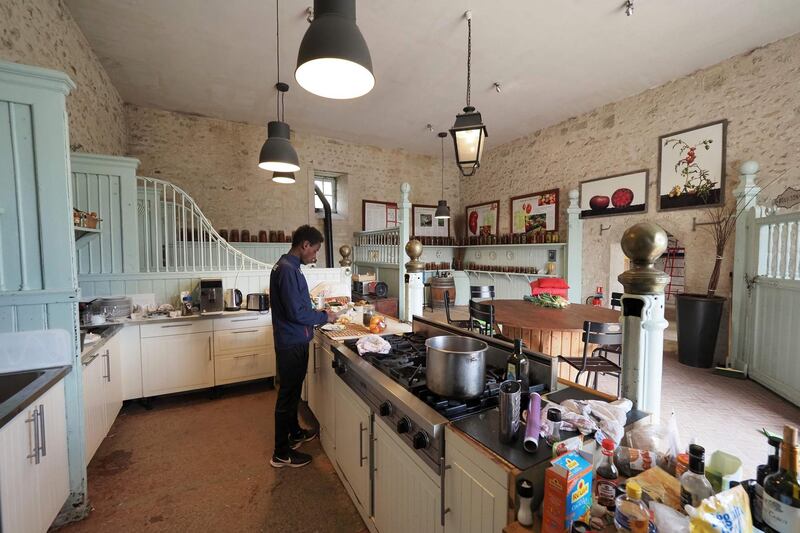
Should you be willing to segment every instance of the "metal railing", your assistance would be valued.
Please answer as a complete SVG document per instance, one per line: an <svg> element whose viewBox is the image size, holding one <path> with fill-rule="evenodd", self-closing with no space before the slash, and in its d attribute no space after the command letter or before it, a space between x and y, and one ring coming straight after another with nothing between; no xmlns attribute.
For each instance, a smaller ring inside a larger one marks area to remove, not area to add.
<svg viewBox="0 0 800 533"><path fill-rule="evenodd" d="M354 233L354 261L357 263L371 263L393 265L397 265L399 261L403 259L402 254L404 243L401 244L400 227L396 227L382 230L368 231L358 232Z"/></svg>
<svg viewBox="0 0 800 533"><path fill-rule="evenodd" d="M800 280L800 212L787 212L778 214L770 214L756 219L756 223L759 227L760 240L759 244L762 248L759 253L760 263L758 275L768 278L790 280Z"/></svg>
<svg viewBox="0 0 800 533"><path fill-rule="evenodd" d="M252 258L235 248L218 234L192 198L179 187L160 179L145 177L137 177L138 193L138 214L141 272L191 272L241 270L270 270L272 265Z"/></svg>

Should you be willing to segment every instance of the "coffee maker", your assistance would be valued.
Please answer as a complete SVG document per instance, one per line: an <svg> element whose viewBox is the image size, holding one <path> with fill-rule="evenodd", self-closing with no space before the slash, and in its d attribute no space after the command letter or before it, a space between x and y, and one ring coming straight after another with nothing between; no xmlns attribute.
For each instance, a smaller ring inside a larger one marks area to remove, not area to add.
<svg viewBox="0 0 800 533"><path fill-rule="evenodd" d="M224 309L224 303L222 279L218 278L204 278L200 280L198 287L199 297L199 307L201 315L222 313Z"/></svg>

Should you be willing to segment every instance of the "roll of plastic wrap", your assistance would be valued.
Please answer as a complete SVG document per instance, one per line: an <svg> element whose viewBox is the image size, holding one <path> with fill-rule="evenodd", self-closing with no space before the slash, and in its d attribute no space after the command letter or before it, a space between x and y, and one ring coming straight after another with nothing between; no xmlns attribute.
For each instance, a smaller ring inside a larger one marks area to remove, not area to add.
<svg viewBox="0 0 800 533"><path fill-rule="evenodd" d="M541 408L541 396L537 393L531 393L530 396L526 429L523 444L523 448L530 453L534 453L538 449L541 424L540 422Z"/></svg>

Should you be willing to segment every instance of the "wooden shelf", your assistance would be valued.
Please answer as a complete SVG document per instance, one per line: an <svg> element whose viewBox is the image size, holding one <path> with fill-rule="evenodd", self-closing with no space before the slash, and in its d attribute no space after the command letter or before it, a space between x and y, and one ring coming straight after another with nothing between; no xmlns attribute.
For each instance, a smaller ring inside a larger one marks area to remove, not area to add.
<svg viewBox="0 0 800 533"><path fill-rule="evenodd" d="M97 228L89 228L77 226L74 226L75 238L76 243L80 242L86 239L92 238L97 236L101 233L101 229Z"/></svg>
<svg viewBox="0 0 800 533"><path fill-rule="evenodd" d="M527 273L505 272L495 271L477 270L465 269L464 272L471 273L493 275L521 276L533 278L550 278L561 277L555 274L539 274Z"/></svg>
<svg viewBox="0 0 800 533"><path fill-rule="evenodd" d="M462 245L423 245L423 249L434 248L503 248L514 247L518 248L529 247L535 248L536 247L555 247L564 246L568 243L560 242L555 243L532 243L506 244Z"/></svg>

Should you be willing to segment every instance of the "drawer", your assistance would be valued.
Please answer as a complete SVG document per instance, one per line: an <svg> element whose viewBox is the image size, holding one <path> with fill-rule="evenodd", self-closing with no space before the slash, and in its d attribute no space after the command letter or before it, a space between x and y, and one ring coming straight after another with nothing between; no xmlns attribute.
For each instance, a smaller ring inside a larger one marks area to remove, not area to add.
<svg viewBox="0 0 800 533"><path fill-rule="evenodd" d="M250 314L238 315L222 318L213 319L213 326L215 331L238 329L251 329L255 327L271 326L271 314L267 313L261 314L252 313Z"/></svg>
<svg viewBox="0 0 800 533"><path fill-rule="evenodd" d="M217 355L245 353L249 351L262 351L267 347L271 348L273 344L272 331L272 327L250 327L252 328L217 331L214 334L214 350Z"/></svg>
<svg viewBox="0 0 800 533"><path fill-rule="evenodd" d="M206 319L192 319L188 320L154 324L143 324L140 328L142 338L187 334L192 333L200 333L212 331L212 320Z"/></svg>
<svg viewBox="0 0 800 533"><path fill-rule="evenodd" d="M215 384L219 385L260 378L271 377L275 375L275 362L274 355L266 352L255 352L250 354L220 357L215 358Z"/></svg>

